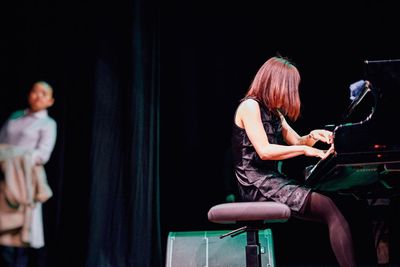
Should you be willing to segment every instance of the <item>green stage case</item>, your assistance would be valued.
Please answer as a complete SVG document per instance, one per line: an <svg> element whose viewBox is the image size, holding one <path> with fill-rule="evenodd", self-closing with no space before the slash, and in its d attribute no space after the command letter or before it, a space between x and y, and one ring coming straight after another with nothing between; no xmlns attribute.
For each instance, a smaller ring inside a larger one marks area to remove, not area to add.
<svg viewBox="0 0 400 267"><path fill-rule="evenodd" d="M219 231L202 231L180 232L170 232L168 238L166 256L166 267L242 267L246 266L246 262L245 249L247 241L247 237L245 232L233 237L230 236L220 239L220 236L232 230L221 230ZM259 230L259 237L262 267L275 267L275 263L273 241L271 229L264 230Z"/></svg>

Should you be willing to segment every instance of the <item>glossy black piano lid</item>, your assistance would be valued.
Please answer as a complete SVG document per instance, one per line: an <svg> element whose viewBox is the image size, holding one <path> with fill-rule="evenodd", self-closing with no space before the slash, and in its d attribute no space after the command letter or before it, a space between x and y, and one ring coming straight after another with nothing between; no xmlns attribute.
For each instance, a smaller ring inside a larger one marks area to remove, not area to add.
<svg viewBox="0 0 400 267"><path fill-rule="evenodd" d="M396 150L400 149L399 138L400 133L398 124L400 120L400 60L394 59L390 60L366 60L364 66L365 75L364 79L371 83L372 95L374 99L374 103L360 103L367 104L367 109L372 107L374 111L371 116L367 121L360 123L360 119L350 120L351 123L345 123L335 131L335 148L338 153L358 153L362 152L375 151L380 149L385 150ZM372 112L366 112L361 118L365 117Z"/></svg>
<svg viewBox="0 0 400 267"><path fill-rule="evenodd" d="M366 188L371 189L370 185L382 185L381 181L386 180L391 177L390 172L384 171L389 164L400 164L400 133L399 129L400 115L400 60L369 60L364 63L365 71L365 79L371 83L371 94L373 101L367 102L372 98L365 98L358 108L364 104L365 109L357 119L345 115L348 120L334 129L334 142L336 154L324 160L321 160L305 178L305 184L319 191L351 191ZM373 112L367 111L372 108ZM399 172L395 172L397 177Z"/></svg>
<svg viewBox="0 0 400 267"><path fill-rule="evenodd" d="M382 123L390 123L397 124L397 119L400 119L400 59L389 59L385 60L365 60L364 65L365 79L371 82L375 91L378 95L377 112L377 120L382 120Z"/></svg>

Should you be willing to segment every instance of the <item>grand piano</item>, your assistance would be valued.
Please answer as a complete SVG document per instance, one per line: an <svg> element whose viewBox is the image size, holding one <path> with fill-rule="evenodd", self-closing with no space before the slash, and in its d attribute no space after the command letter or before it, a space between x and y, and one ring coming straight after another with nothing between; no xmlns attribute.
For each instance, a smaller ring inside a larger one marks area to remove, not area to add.
<svg viewBox="0 0 400 267"><path fill-rule="evenodd" d="M396 60L377 60L364 62L365 79L344 115L341 124L330 126L333 131L333 142L335 151L327 157L319 161L314 165L309 167L305 173L305 184L317 191L347 193L366 198L371 197L387 196L400 193L400 130L398 124L400 120L400 59Z"/></svg>

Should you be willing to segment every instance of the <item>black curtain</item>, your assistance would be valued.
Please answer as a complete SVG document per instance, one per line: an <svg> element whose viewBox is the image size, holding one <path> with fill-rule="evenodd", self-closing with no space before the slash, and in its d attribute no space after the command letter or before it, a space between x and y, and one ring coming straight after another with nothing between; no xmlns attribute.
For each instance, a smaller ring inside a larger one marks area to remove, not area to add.
<svg viewBox="0 0 400 267"><path fill-rule="evenodd" d="M96 48L94 81L90 166L91 181L90 188L89 226L87 267L130 266L158 266L162 263L159 218L159 54L159 17L158 8L155 1L136 0L125 4L116 2L111 6L100 6L100 11L95 15L96 27Z"/></svg>
<svg viewBox="0 0 400 267"><path fill-rule="evenodd" d="M58 123L58 139L51 159L46 167L54 195L44 206L47 251L52 267L162 266L167 233L171 231L191 231L222 228L208 222L206 215L210 206L224 201L224 162L230 143L230 130L235 107L247 88L256 70L266 58L280 52L297 62L302 75L303 116L294 126L300 133L336 120L347 106L347 86L360 76L362 59L399 58L396 34L396 9L386 2L363 1L358 7L332 2L325 7L302 3L291 6L286 3L270 3L266 6L251 1L245 5L224 1L164 1L161 20L158 0L100 1L68 1L36 0L9 4L1 10L0 72L2 80L0 92L0 120L4 120L10 112L25 105L26 90L35 80L48 80L55 88L56 103L49 111ZM310 262L315 255L312 251L323 242L327 252L320 255L321 259L333 260L324 230L318 228L315 236L308 235L315 225L288 224L275 228L277 260L282 263ZM160 89L160 39L162 39L162 93ZM288 242L295 237L305 245L300 250L296 242Z"/></svg>
<svg viewBox="0 0 400 267"><path fill-rule="evenodd" d="M387 2L361 1L356 5L328 1L325 6L302 2L273 2L264 3L257 1L239 2L196 0L191 1L177 0L167 2L163 9L162 56L162 140L168 140L162 143L162 173L169 173L168 178L162 180L163 228L166 236L171 231L185 232L232 228L236 226L213 224L207 221L207 212L211 206L226 201L227 190L231 184L223 182L226 177L234 179L229 172L229 148L234 112L239 100L243 97L257 70L266 59L279 53L292 59L298 67L302 77L300 91L302 102L302 115L297 122L289 122L299 134L306 134L312 129L323 128L326 124L337 124L349 103L348 86L353 82L363 78L363 60L367 58L399 58L398 42L395 38L394 27L396 18L393 7ZM292 265L311 263L321 266L336 263L330 247L326 228L320 224L306 222L292 221L281 225L270 225L273 229L277 263ZM366 261L374 257L368 220L363 206L349 197L348 201L337 200L353 227L358 256ZM285 162L283 166L286 172L296 179L303 179L303 167L315 163L312 158L299 157ZM322 251L317 255L312 252L316 250Z"/></svg>
<svg viewBox="0 0 400 267"><path fill-rule="evenodd" d="M157 0L146 1L140 0L109 2L87 1L58 1L36 0L9 4L2 9L0 51L1 55L0 70L2 80L1 89L0 119L2 123L12 111L26 106L26 92L35 80L47 80L54 88L56 103L48 112L58 123L57 142L51 158L46 166L49 182L54 192L53 196L44 206L47 259L50 267L91 266L100 267L113 266L160 266L162 261L159 207L159 131L159 92L159 9Z"/></svg>

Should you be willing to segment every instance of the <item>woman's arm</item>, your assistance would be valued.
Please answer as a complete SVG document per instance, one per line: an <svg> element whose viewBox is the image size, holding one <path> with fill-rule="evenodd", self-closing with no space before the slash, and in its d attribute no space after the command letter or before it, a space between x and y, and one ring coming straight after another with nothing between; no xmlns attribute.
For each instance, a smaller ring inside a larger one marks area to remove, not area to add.
<svg viewBox="0 0 400 267"><path fill-rule="evenodd" d="M332 141L332 132L326 130L320 129L315 130L311 131L308 135L303 136L299 136L291 127L287 122L284 117L283 115L280 115L282 123L282 132L284 140L287 144L292 145L299 145L314 146L317 141L321 141L331 145Z"/></svg>
<svg viewBox="0 0 400 267"><path fill-rule="evenodd" d="M290 158L301 155L311 156L323 158L325 155L324 151L304 145L292 145L288 146L275 144L270 144L261 120L261 114L259 105L257 101L251 99L247 99L239 106L235 121L237 125L245 129L246 133L260 158L264 160L281 160Z"/></svg>

